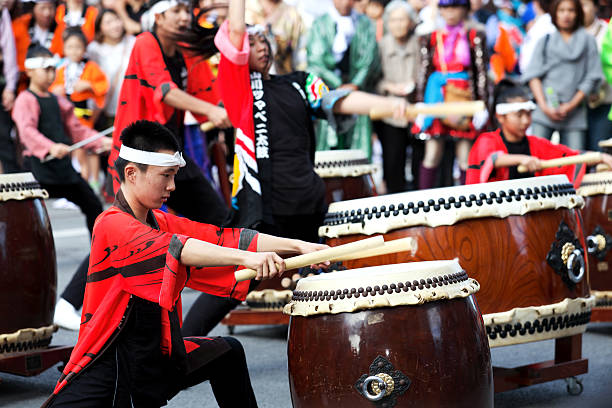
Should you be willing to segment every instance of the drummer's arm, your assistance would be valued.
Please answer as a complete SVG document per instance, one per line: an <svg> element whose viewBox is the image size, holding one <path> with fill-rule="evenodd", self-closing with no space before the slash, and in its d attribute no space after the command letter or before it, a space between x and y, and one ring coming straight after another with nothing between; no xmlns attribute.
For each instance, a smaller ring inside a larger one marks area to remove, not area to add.
<svg viewBox="0 0 612 408"><path fill-rule="evenodd" d="M328 248L327 245L312 243L300 240L284 238L266 234L258 233L257 244L257 252L275 252L281 255L291 255L304 254Z"/></svg>
<svg viewBox="0 0 612 408"><path fill-rule="evenodd" d="M606 153L602 153L601 156L601 163L605 164L607 166L609 170L612 169L612 155Z"/></svg>
<svg viewBox="0 0 612 408"><path fill-rule="evenodd" d="M500 154L494 162L494 166L497 168L506 167L510 167L522 165L527 167L528 171L533 173L534 172L541 170L541 162L539 158L533 156L518 154Z"/></svg>
<svg viewBox="0 0 612 408"><path fill-rule="evenodd" d="M244 35L246 31L245 14L245 0L230 0L229 3L228 16L229 34L230 42L235 46L238 51L242 50Z"/></svg>
<svg viewBox="0 0 612 408"><path fill-rule="evenodd" d="M404 118L407 106L404 99L398 98L385 97L360 91L353 91L341 99L336 102L333 108L333 112L339 114L349 114L368 115L373 107L381 108L388 108L394 112L394 117L399 119Z"/></svg>

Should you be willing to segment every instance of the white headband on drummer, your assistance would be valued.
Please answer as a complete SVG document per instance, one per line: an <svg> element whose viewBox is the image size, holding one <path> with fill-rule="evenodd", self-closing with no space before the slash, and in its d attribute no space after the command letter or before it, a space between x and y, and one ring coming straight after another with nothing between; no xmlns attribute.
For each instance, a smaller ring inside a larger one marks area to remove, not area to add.
<svg viewBox="0 0 612 408"><path fill-rule="evenodd" d="M173 155L164 153L144 151L131 148L123 144L120 149L119 156L127 161L142 164L167 167L175 166L184 167L186 163L181 153L177 151Z"/></svg>
<svg viewBox="0 0 612 408"><path fill-rule="evenodd" d="M141 18L141 24L144 31L152 31L155 21L155 15L163 13L171 8L181 4L189 5L188 1L184 0L161 0L153 5L151 8L144 12Z"/></svg>
<svg viewBox="0 0 612 408"><path fill-rule="evenodd" d="M536 109L537 105L532 101L528 101L524 102L502 103L496 104L496 113L502 115L508 114L509 113L523 111L523 110L528 111L532 111Z"/></svg>
<svg viewBox="0 0 612 408"><path fill-rule="evenodd" d="M56 56L51 57L45 56L26 58L24 65L26 69L37 69L41 68L45 69L50 67L54 67L58 64L59 60Z"/></svg>

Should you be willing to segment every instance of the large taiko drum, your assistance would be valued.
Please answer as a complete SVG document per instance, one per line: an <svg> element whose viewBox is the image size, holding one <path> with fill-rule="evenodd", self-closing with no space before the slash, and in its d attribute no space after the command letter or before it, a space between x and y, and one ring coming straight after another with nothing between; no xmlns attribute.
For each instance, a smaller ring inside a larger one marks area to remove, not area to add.
<svg viewBox="0 0 612 408"><path fill-rule="evenodd" d="M595 300L589 293L584 237L579 211L584 202L564 175L542 177L418 191L331 204L325 222L318 232L333 246L361 239L373 234L384 234L386 240L407 237L415 238L414 251L345 262L345 266L352 268L392 263L458 258L460 263L482 286L477 296L492 347L569 336L584 332Z"/></svg>
<svg viewBox="0 0 612 408"><path fill-rule="evenodd" d="M291 316L288 339L288 360L290 389L294 408L317 407L493 407L493 385L490 352L482 319L473 295L479 288L478 282L470 278L455 260L388 265L330 273L299 280L291 302L284 309Z"/></svg>
<svg viewBox="0 0 612 408"><path fill-rule="evenodd" d="M0 359L12 353L46 347L51 342L52 333L57 329L53 324L53 315L56 298L56 264L54 243L49 219L43 199L48 197L47 192L42 189L31 173L0 175Z"/></svg>
<svg viewBox="0 0 612 408"><path fill-rule="evenodd" d="M334 202L374 196L376 194L372 175L376 169L376 166L370 164L366 154L360 150L330 150L328 151L317 151L315 154L315 163L314 167L315 171L324 181L326 188L326 201L328 204Z"/></svg>
<svg viewBox="0 0 612 408"><path fill-rule="evenodd" d="M612 197L608 198L612 192L612 172L602 172L585 175L577 193L585 199L585 205L582 213L588 249L589 281L592 293L595 297L597 307L612 308Z"/></svg>

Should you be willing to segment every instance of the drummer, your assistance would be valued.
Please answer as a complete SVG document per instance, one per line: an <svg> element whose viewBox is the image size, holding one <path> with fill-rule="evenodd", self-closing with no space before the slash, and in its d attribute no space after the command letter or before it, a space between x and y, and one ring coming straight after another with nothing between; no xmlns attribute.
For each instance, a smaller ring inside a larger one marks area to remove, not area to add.
<svg viewBox="0 0 612 408"><path fill-rule="evenodd" d="M546 169L542 168L541 161L580 154L580 152L560 144L553 144L546 139L530 135L526 133L532 122L530 113L537 107L531 100L526 88L508 79L504 79L495 87L494 96L495 116L500 126L499 130L481 134L476 141L469 154L466 183L470 184L556 174L566 174L570 181L579 183L586 169L584 165L570 165ZM612 168L612 156L602 153L602 162ZM529 172L521 173L517 170L519 165L525 166Z"/></svg>
<svg viewBox="0 0 612 408"><path fill-rule="evenodd" d="M284 271L284 261L276 253L307 253L322 249L327 246L262 234L246 229L226 229L177 217L155 210L161 207L175 188L175 174L185 163L174 135L162 125L147 121L137 121L125 128L121 135L122 146L115 164L121 183L114 205L98 217L94 229L81 326L77 343L52 396L44 406L49 407L120 406L157 407L165 405L178 391L209 379L219 407L257 407L243 351L239 341L228 337L182 338L180 328L180 294L185 285L198 290L206 290L217 295L245 299L248 283L236 283L234 277L235 265L244 265L257 271L257 279L276 277Z"/></svg>

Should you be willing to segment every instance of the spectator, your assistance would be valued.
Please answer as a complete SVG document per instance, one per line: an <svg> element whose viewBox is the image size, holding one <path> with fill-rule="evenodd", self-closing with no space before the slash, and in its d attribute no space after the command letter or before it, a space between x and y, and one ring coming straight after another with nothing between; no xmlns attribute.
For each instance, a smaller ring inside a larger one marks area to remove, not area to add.
<svg viewBox="0 0 612 408"><path fill-rule="evenodd" d="M421 54L422 60L417 77L417 101L428 103L477 100L488 101L487 63L485 37L482 26L468 19L468 13L470 5L469 0L440 0L439 5L440 14L445 19L446 27L421 38ZM443 168L443 183L437 183L438 169L442 161L446 140L450 135L455 144L455 152L460 172L460 182L464 184L471 141L475 139L488 120L488 114L484 111L472 117L449 117L442 119L434 119L419 115L415 121L414 132L419 133L426 139L424 160L419 173L419 188L431 188L439 184L452 184L453 161L445 162Z"/></svg>
<svg viewBox="0 0 612 408"><path fill-rule="evenodd" d="M112 126L118 105L119 94L133 45L135 41L135 37L126 33L123 22L119 17L116 11L109 9L102 9L96 20L95 27L96 35L95 40L88 45L87 50L87 54L92 61L98 64L106 76L109 82L109 88L102 116L97 122L100 126L100 129L105 129ZM114 58L107 58L110 54Z"/></svg>
<svg viewBox="0 0 612 408"><path fill-rule="evenodd" d="M137 35L143 31L140 20L142 16L147 9L145 6L146 0L115 0L115 4L114 8L123 23L128 34Z"/></svg>
<svg viewBox="0 0 612 408"><path fill-rule="evenodd" d="M603 71L606 81L610 84L612 84L612 28L612 23L610 23L605 33L604 37L602 41L601 58ZM612 108L608 115L608 119L612 121Z"/></svg>
<svg viewBox="0 0 612 408"><path fill-rule="evenodd" d="M8 10L5 6L6 1L0 3L0 60L2 69L0 73L0 89L2 106L0 108L0 173L8 173L18 171L19 167L16 160L16 154L15 145L11 133L13 126L10 116L10 111L12 110L15 98L15 94L19 73L16 57L15 40L13 34L10 14Z"/></svg>
<svg viewBox="0 0 612 408"><path fill-rule="evenodd" d="M418 21L418 15L407 2L399 0L393 0L386 6L383 18L387 34L380 41L379 48L382 70L382 78L377 86L378 93L400 97L408 99L413 94L417 72L419 48L417 37L414 33L414 29ZM424 143L410 135L407 121L389 118L382 121L377 129L377 133L381 141L383 156L383 175L388 193L404 192L406 188L405 171L407 145L412 145L412 157L411 164L413 180L418 180L418 172L422 159L424 147Z"/></svg>
<svg viewBox="0 0 612 408"><path fill-rule="evenodd" d="M604 80L595 92L589 96L589 100L587 108L587 121L588 125L587 134L587 148L590 150L599 150L598 142L603 139L609 137L612 133L612 123L607 116L612 104L612 88L609 82ZM585 17L585 30L595 38L600 56L602 53L602 46L607 28L607 22L597 16L598 5L597 0L581 0L582 5Z"/></svg>
<svg viewBox="0 0 612 408"><path fill-rule="evenodd" d="M268 36L271 37L271 43L274 59L270 74L287 74L296 70L304 70L306 66L306 51L304 47L304 37L305 29L300 15L297 9L281 0L249 0L246 4L246 18L247 24L262 25L267 31Z"/></svg>
<svg viewBox="0 0 612 408"><path fill-rule="evenodd" d="M518 74L518 58L525 33L523 29L521 19L517 16L512 4L511 0L497 0L498 10L487 20L486 27L487 46L491 55L490 60L490 66L495 84L508 75Z"/></svg>
<svg viewBox="0 0 612 408"><path fill-rule="evenodd" d="M27 81L24 64L27 51L31 44L37 43L43 47L48 49L54 54L62 54L62 43L61 32L54 18L56 13L55 0L36 0L31 13L25 14L13 21L13 30L16 43L17 63L21 74L19 90L25 89Z"/></svg>
<svg viewBox="0 0 612 408"><path fill-rule="evenodd" d="M492 5L493 0L470 0L471 18L478 23L482 24L486 24L489 18L495 14L496 5Z"/></svg>
<svg viewBox="0 0 612 408"><path fill-rule="evenodd" d="M389 0L369 0L365 9L365 13L371 20L375 27L376 35L376 40L379 41L381 40L384 34L384 30L383 15L385 7Z"/></svg>
<svg viewBox="0 0 612 408"><path fill-rule="evenodd" d="M533 55L522 77L523 81L528 82L538 106L533 115L532 131L534 135L550 139L555 130L559 131L562 143L576 150L585 150L586 143L587 120L585 102L586 98L597 89L603 78L602 69L595 39L583 28L584 14L579 0L555 0L551 7L551 17L556 30L540 39L536 45Z"/></svg>
<svg viewBox="0 0 612 408"><path fill-rule="evenodd" d="M73 103L75 115L83 125L92 128L95 120L94 112L104 107L109 84L105 74L96 63L85 59L86 39L79 27L70 27L64 33L64 52L67 61L57 71L57 75L50 89L54 94L65 96ZM81 176L90 183L94 191L99 191L99 185L100 160L98 155L93 153L89 154L83 149L79 149L74 152L80 166Z"/></svg>
<svg viewBox="0 0 612 408"><path fill-rule="evenodd" d="M362 90L367 91L373 89L380 69L374 26L367 17L353 10L353 0L334 0L334 8L314 21L307 42L308 70L318 76L332 89ZM355 125L346 130L338 132L323 119L317 125L317 150L342 149L361 149L371 157L371 123L368 116L358 116Z"/></svg>
<svg viewBox="0 0 612 408"><path fill-rule="evenodd" d="M62 35L59 39L63 39L64 34L63 34L66 29L72 27L79 27L82 31L88 43L93 40L95 32L95 20L99 10L93 6L87 6L84 0L66 0L65 4L60 4L57 8L55 17L55 21L57 25L58 33Z"/></svg>
<svg viewBox="0 0 612 408"><path fill-rule="evenodd" d="M535 15L535 20L528 27L520 53L519 58L519 67L521 72L525 71L530 61L536 45L541 38L555 31L555 27L552 22L550 14L548 13L552 0L535 0L533 4Z"/></svg>

